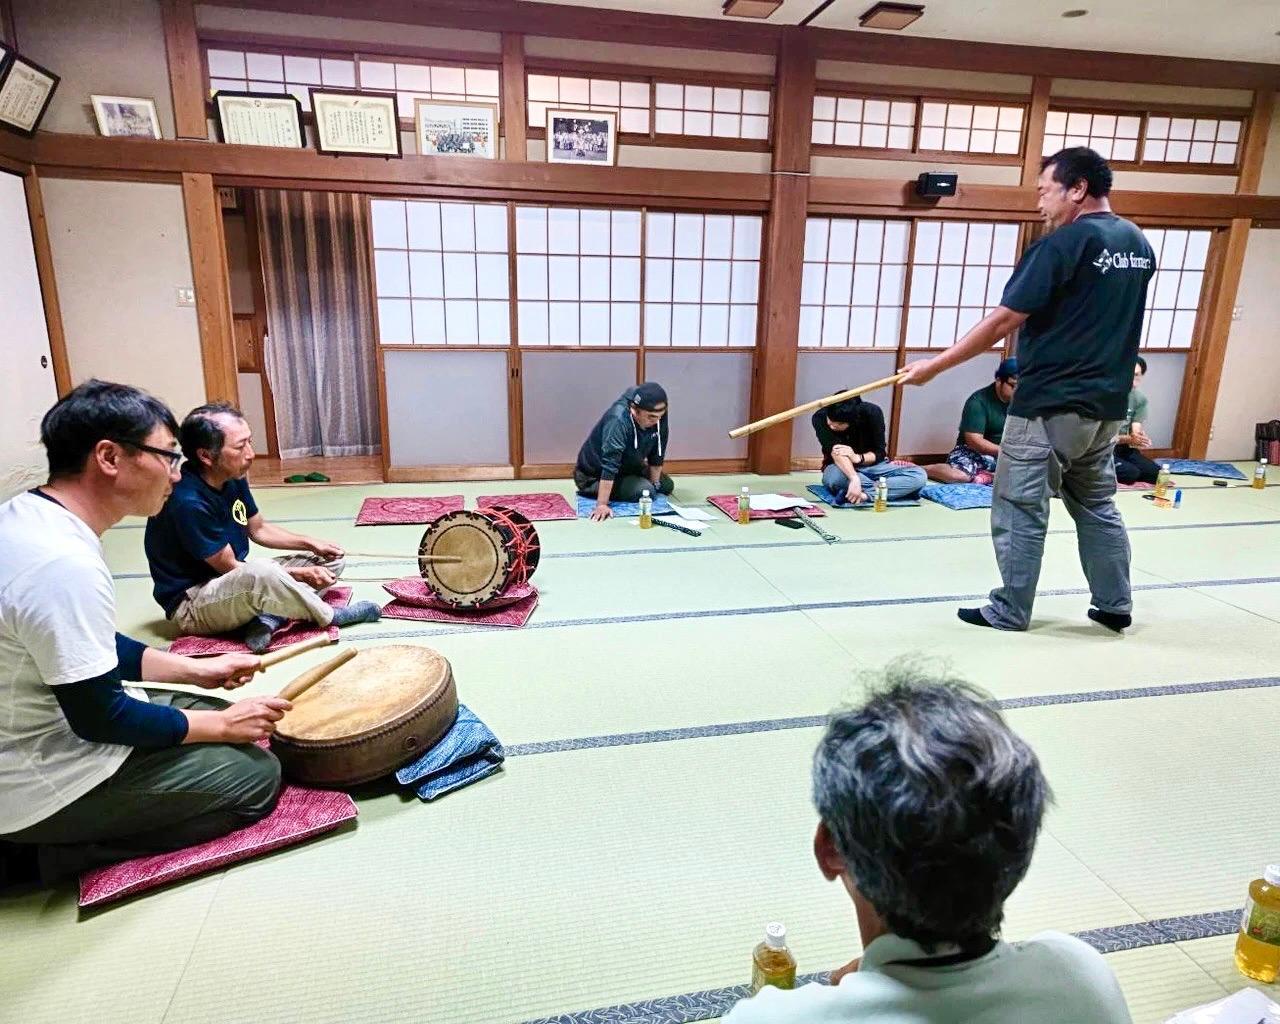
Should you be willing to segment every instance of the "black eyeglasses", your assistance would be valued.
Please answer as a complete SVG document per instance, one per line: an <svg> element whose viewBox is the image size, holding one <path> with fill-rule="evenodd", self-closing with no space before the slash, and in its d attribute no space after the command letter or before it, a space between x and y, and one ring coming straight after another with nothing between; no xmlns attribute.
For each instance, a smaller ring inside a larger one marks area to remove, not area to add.
<svg viewBox="0 0 1280 1024"><path fill-rule="evenodd" d="M168 460L171 469L180 465L184 460L185 456L180 450L166 449L116 438L108 438L116 443L144 452L160 456Z"/></svg>

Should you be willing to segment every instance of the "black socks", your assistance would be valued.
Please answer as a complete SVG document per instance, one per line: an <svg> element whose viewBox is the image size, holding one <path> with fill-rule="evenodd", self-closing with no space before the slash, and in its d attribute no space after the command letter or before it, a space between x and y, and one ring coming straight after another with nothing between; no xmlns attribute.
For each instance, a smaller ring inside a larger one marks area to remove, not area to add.
<svg viewBox="0 0 1280 1024"><path fill-rule="evenodd" d="M983 616L980 608L976 607L969 608L961 608L957 610L957 617L964 622L972 625L990 628L994 628L990 622Z"/></svg>
<svg viewBox="0 0 1280 1024"><path fill-rule="evenodd" d="M1120 633L1132 624L1132 616L1128 614L1104 612L1094 608L1090 608L1087 613L1088 617L1116 633Z"/></svg>

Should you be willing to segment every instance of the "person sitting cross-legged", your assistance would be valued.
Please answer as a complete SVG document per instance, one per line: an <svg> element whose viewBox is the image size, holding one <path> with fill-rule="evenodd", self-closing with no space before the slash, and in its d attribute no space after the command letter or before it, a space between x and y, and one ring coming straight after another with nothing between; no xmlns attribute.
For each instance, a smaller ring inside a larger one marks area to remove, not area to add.
<svg viewBox="0 0 1280 1024"><path fill-rule="evenodd" d="M878 406L856 396L815 411L811 419L823 456L822 482L836 504L860 504L873 499L876 480L886 479L889 500L915 498L927 481L925 471L918 466L898 464L887 459L884 416Z"/></svg>
<svg viewBox="0 0 1280 1024"><path fill-rule="evenodd" d="M963 406L956 444L943 463L932 464L924 468L930 479L945 483L977 483L991 486L1009 405L1016 389L1018 369L1016 357L1003 359L997 368L993 382L970 395Z"/></svg>
<svg viewBox="0 0 1280 1024"><path fill-rule="evenodd" d="M144 542L157 602L185 634L214 635L244 629L244 641L254 653L268 649L274 632L291 619L307 620L325 628L378 620L381 608L371 600L336 609L324 601L319 593L333 585L343 569L343 551L337 544L297 534L267 521L257 508L246 479L254 457L251 431L241 412L223 402L196 408L184 419L178 434L187 463L164 508L147 522ZM264 547L300 553L273 559L248 559L250 539Z"/></svg>
<svg viewBox="0 0 1280 1024"><path fill-rule="evenodd" d="M724 1024L1108 1024L1130 1024L1131 1018L1115 976L1101 954L1079 939L1051 930L1014 943L1000 939L1005 902L1028 870L1050 792L1034 752L1004 721L995 703L966 684L939 679L906 661L890 667L885 684L861 706L836 711L831 717L813 758L813 796L820 821L812 844L820 872L830 881L839 881L851 899L861 937L862 956L833 972L828 985L808 984L792 991L769 987L735 1006Z"/></svg>
<svg viewBox="0 0 1280 1024"><path fill-rule="evenodd" d="M1148 399L1139 389L1147 369L1146 360L1139 355L1136 359L1132 388L1128 400L1125 432L1118 436L1114 456L1117 483L1128 485L1141 482L1154 485L1159 473L1159 465L1142 452L1152 447L1152 441L1144 427L1148 414Z"/></svg>

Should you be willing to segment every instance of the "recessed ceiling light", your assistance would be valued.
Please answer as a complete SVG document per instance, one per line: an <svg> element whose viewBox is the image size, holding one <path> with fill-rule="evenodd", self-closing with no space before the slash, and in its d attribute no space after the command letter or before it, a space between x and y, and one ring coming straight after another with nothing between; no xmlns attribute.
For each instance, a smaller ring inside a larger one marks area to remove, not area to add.
<svg viewBox="0 0 1280 1024"><path fill-rule="evenodd" d="M722 11L725 16L759 19L766 19L773 15L781 5L784 0L724 0Z"/></svg>
<svg viewBox="0 0 1280 1024"><path fill-rule="evenodd" d="M922 5L881 1L862 14L859 20L860 27L887 30L899 30L903 29L921 17L925 9Z"/></svg>
<svg viewBox="0 0 1280 1024"><path fill-rule="evenodd" d="M1062 17L1067 18L1077 18L1085 16L1090 12L1086 9L1072 9L1062 13Z"/></svg>

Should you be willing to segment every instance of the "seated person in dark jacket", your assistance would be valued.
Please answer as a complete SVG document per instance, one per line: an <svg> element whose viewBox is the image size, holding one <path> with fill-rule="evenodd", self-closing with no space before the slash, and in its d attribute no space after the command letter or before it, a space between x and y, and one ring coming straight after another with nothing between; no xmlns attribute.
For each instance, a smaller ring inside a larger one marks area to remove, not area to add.
<svg viewBox="0 0 1280 1024"><path fill-rule="evenodd" d="M928 481L924 470L917 466L895 464L887 459L884 418L879 406L855 397L815 411L811 420L823 454L822 481L836 504L860 504L873 498L877 479L886 478L889 500L914 498Z"/></svg>
<svg viewBox="0 0 1280 1024"><path fill-rule="evenodd" d="M665 390L658 383L646 382L624 392L605 412L581 447L574 471L574 479L579 494L598 499L590 519L599 522L611 516L609 501L637 502L646 488L653 497L672 494L674 483L662 470L668 439L668 402Z"/></svg>

